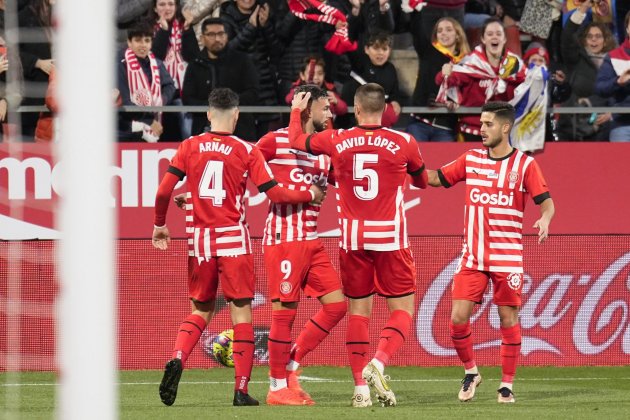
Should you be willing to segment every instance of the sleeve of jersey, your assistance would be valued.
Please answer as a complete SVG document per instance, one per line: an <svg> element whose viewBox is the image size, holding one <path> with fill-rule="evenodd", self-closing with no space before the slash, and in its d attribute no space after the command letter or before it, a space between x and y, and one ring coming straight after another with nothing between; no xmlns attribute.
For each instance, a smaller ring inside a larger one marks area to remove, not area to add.
<svg viewBox="0 0 630 420"><path fill-rule="evenodd" d="M548 198L551 198L547 184L535 159L528 167L525 173L523 184L524 188L528 191L536 204L539 205Z"/></svg>
<svg viewBox="0 0 630 420"><path fill-rule="evenodd" d="M333 130L326 130L319 133L311 134L303 133L301 119L301 112L298 108L291 111L290 121L288 130L289 134L289 140L292 148L310 153L315 155L324 154L331 155L331 139L334 132Z"/></svg>
<svg viewBox="0 0 630 420"><path fill-rule="evenodd" d="M265 161L268 162L274 158L276 154L276 147L277 149L276 139L273 133L268 133L259 140L256 144L256 146L260 151Z"/></svg>
<svg viewBox="0 0 630 420"><path fill-rule="evenodd" d="M455 160L443 166L439 169L437 171L438 176L442 185L446 188L450 187L461 181L466 179L466 155L468 154L464 154Z"/></svg>
<svg viewBox="0 0 630 420"><path fill-rule="evenodd" d="M172 192L180 178L175 174L169 171L164 176L160 184L156 195L155 204L154 226L164 226L166 223L166 216Z"/></svg>
<svg viewBox="0 0 630 420"><path fill-rule="evenodd" d="M407 170L412 178L412 185L419 188L423 189L428 186L428 176L425 170L425 165L419 150L419 147L414 138L408 143L408 161Z"/></svg>

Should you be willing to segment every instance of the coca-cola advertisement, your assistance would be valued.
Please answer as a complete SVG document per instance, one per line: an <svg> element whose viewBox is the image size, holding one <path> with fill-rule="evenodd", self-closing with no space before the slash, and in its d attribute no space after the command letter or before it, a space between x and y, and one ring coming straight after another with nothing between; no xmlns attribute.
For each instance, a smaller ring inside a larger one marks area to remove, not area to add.
<svg viewBox="0 0 630 420"><path fill-rule="evenodd" d="M630 359L630 235L555 235L539 246L536 236L525 236L524 241L524 274L523 302L520 315L523 339L521 364L528 366L616 365L627 364ZM149 240L118 240L118 328L119 366L124 369L161 369L170 356L179 324L190 312L186 283L186 265L187 245L185 240L174 240L167 251L154 250ZM0 343L0 354L6 354L9 340L19 344L20 359L11 363L0 358L0 369L54 370L55 335L54 304L56 294L54 241L25 241L17 242L0 242L0 294L8 302L19 288L21 302L11 301L13 317L0 311L0 330L8 332ZM401 350L390 362L395 365L440 366L460 365L448 335L451 281L461 250L461 236L418 236L409 239L417 270L416 311L413 330ZM471 321L477 362L481 365L498 365L500 339L498 314L488 290L482 304L478 306ZM256 364L267 364L266 342L271 320L271 306L268 297L260 240L254 240L253 245L257 279L253 318L256 337ZM210 355L209 344L215 334L231 327L225 302L219 300L216 314L187 363L190 368L219 366ZM347 366L345 347L346 318L321 345L305 359L305 363ZM369 335L374 347L388 315L383 299L376 297ZM316 299L305 299L300 305L293 332L295 338L304 324L320 307ZM324 243L334 265L338 267L338 239L325 237ZM20 255L18 262L8 263L9 255Z"/></svg>

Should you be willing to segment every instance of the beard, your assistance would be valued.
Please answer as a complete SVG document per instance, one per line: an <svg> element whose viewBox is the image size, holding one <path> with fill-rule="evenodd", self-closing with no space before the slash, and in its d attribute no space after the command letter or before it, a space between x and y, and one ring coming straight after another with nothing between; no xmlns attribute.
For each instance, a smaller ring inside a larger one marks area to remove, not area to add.
<svg viewBox="0 0 630 420"><path fill-rule="evenodd" d="M503 137L499 136L494 138L489 137L483 140L483 144L484 146L489 148L493 148L497 146L501 143Z"/></svg>
<svg viewBox="0 0 630 420"><path fill-rule="evenodd" d="M313 126L316 132L320 132L325 130L327 126L327 120L325 120L322 122L313 120Z"/></svg>

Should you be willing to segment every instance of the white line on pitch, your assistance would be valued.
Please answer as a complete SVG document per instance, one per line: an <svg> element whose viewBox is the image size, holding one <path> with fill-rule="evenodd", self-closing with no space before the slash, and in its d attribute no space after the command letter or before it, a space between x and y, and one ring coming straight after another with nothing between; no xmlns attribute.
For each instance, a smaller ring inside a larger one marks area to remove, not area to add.
<svg viewBox="0 0 630 420"><path fill-rule="evenodd" d="M547 381L545 382L562 381L615 380L630 380L630 377L598 377L594 378L584 377L568 377L564 378L519 378L518 381L529 382L534 382ZM460 382L460 379L393 379L389 382ZM233 384L233 381L181 381L179 385L208 385ZM0 387L21 387L54 386L58 384L54 383L3 383ZM346 383L351 383L351 380L336 380L323 378L309 377L299 377L306 382ZM117 384L123 386L142 385L159 385L159 382L121 382ZM266 384L268 381L250 381L251 384ZM499 378L490 378L486 377L486 380L499 380Z"/></svg>

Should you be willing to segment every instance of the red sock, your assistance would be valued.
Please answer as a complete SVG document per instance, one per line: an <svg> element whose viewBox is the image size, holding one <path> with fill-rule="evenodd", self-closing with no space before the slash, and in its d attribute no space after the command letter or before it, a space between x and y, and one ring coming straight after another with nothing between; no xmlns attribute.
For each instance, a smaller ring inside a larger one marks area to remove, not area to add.
<svg viewBox="0 0 630 420"><path fill-rule="evenodd" d="M281 310L273 310L271 328L269 333L268 344L270 373L270 377L278 379L286 378L286 366L289 360L289 356L291 344L291 330L297 311L294 309L285 309Z"/></svg>
<svg viewBox="0 0 630 420"><path fill-rule="evenodd" d="M451 338L457 353L460 359L464 365L465 369L470 369L476 366L472 342L470 323L468 322L464 324L454 324L450 320L450 330Z"/></svg>
<svg viewBox="0 0 630 420"><path fill-rule="evenodd" d="M391 356L401 347L409 333L412 321L411 315L407 312L403 310L396 310L391 313L388 321L381 334L375 358L382 362L385 366L387 364Z"/></svg>
<svg viewBox="0 0 630 420"><path fill-rule="evenodd" d="M235 389L248 394L248 383L251 377L253 361L253 357L255 346L253 327L251 323L239 323L234 326L233 354L235 371Z"/></svg>
<svg viewBox="0 0 630 420"><path fill-rule="evenodd" d="M358 315L350 315L347 328L346 343L349 360L350 365L354 380L356 386L362 385L366 385L366 381L362 377L362 371L369 361L368 351L369 353L369 318Z"/></svg>
<svg viewBox="0 0 630 420"><path fill-rule="evenodd" d="M514 378L516 371L516 367L521 348L521 331L520 324L518 324L508 328L501 327L502 343L500 353L502 369L502 382L513 383Z"/></svg>
<svg viewBox="0 0 630 420"><path fill-rule="evenodd" d="M291 354L291 359L300 363L305 356L314 349L329 335L330 331L345 315L347 306L346 301L324 304L321 309L306 323L297 340Z"/></svg>
<svg viewBox="0 0 630 420"><path fill-rule="evenodd" d="M197 343L202 333L206 326L205 320L200 316L195 314L191 314L181 323L176 340L172 355L172 358L180 358L183 366L184 365L191 352Z"/></svg>

